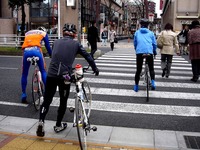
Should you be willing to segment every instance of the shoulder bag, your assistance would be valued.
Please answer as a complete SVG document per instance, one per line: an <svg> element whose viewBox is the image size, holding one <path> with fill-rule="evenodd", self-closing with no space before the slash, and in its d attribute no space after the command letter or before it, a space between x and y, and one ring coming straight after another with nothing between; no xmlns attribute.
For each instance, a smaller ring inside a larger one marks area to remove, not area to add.
<svg viewBox="0 0 200 150"><path fill-rule="evenodd" d="M158 37L157 42L157 47L160 49L164 48L163 47L163 31L162 34Z"/></svg>

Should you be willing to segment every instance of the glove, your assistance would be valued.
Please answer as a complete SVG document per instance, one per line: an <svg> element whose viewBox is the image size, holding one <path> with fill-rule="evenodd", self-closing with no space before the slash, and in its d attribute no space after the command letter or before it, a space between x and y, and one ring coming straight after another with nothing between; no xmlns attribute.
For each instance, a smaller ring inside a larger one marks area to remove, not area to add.
<svg viewBox="0 0 200 150"><path fill-rule="evenodd" d="M95 71L94 70L95 76L97 76L99 75L99 69L97 67Z"/></svg>

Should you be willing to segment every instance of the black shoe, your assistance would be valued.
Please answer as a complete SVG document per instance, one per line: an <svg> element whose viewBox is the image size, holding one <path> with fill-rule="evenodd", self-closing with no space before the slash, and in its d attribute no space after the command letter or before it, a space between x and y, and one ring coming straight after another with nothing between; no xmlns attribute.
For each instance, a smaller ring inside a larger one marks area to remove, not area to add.
<svg viewBox="0 0 200 150"><path fill-rule="evenodd" d="M198 79L196 79L192 78L191 81L196 82L197 82Z"/></svg>
<svg viewBox="0 0 200 150"><path fill-rule="evenodd" d="M67 123L65 122L60 124L62 125L58 127L59 126L54 126L54 130L57 134L58 133L62 131L67 128Z"/></svg>
<svg viewBox="0 0 200 150"><path fill-rule="evenodd" d="M170 76L166 75L166 79L167 78Z"/></svg>
<svg viewBox="0 0 200 150"><path fill-rule="evenodd" d="M44 128L44 122L40 121L39 121L36 133L38 137L39 136L40 137L44 137L45 133Z"/></svg>
<svg viewBox="0 0 200 150"><path fill-rule="evenodd" d="M167 68L163 69L162 76L163 78L165 75L165 73L166 69Z"/></svg>

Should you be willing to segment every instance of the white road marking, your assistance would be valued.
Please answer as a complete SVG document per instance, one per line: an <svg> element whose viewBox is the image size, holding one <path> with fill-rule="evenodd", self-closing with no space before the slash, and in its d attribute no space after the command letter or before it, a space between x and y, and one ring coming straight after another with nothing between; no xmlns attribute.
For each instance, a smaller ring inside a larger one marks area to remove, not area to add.
<svg viewBox="0 0 200 150"><path fill-rule="evenodd" d="M2 105L6 105L17 106L27 107L29 105L27 104L18 103L10 102L0 101L1 106Z"/></svg>
<svg viewBox="0 0 200 150"><path fill-rule="evenodd" d="M111 72L101 72L100 70L99 76L108 76L112 77L110 76L121 77L133 77L134 78L135 77L135 73L125 73ZM191 78L191 77L176 75L178 76L171 75L170 74L169 79L175 79L188 80L188 82ZM166 78L162 78L161 75L155 75L156 80L157 79L162 79L160 78L164 79ZM94 75L88 72L88 74L86 75L94 76Z"/></svg>
<svg viewBox="0 0 200 150"><path fill-rule="evenodd" d="M18 68L5 67L0 67L0 69L5 70L18 70Z"/></svg>
<svg viewBox="0 0 200 150"><path fill-rule="evenodd" d="M136 61L132 61L120 60L95 60L96 63L115 63L113 64L117 63L128 64L136 65ZM187 66L191 67L191 64L187 63L189 62L177 63L173 62L172 65L173 67L173 65L180 66ZM160 62L154 62L154 65L159 65L162 63Z"/></svg>
<svg viewBox="0 0 200 150"><path fill-rule="evenodd" d="M86 80L90 83L94 83L109 84L124 85L132 85L134 84L134 80L125 80L119 79L121 80L117 79L110 79L94 78L85 78L85 80ZM200 84L190 83L184 83L168 82L160 82L156 81L156 86L159 87L166 87L181 88L197 88L197 89L199 88L200 90ZM140 85L143 86L142 80L143 81L142 79L141 79Z"/></svg>
<svg viewBox="0 0 200 150"><path fill-rule="evenodd" d="M109 111L113 112L132 113L142 114L161 115L182 116L189 117L199 117L200 115L200 109L199 107L185 106L181 106L165 105L161 105L143 104L125 103L116 102L100 101L93 100L92 103L92 110ZM55 97L54 97L53 101L51 105L51 106L55 106L58 107L59 105L59 98ZM74 107L75 99L68 99L67 107Z"/></svg>
<svg viewBox="0 0 200 150"><path fill-rule="evenodd" d="M122 60L122 58L115 58L109 57L111 58L107 57L100 57L96 60L107 60L105 59L110 60ZM180 60L174 60L173 58L173 63L177 62L175 63L179 62L180 63L187 62L187 63L189 62L184 59ZM126 58L126 60L135 61L137 60L134 58ZM158 58L153 61L155 62L157 61L160 62L160 58L159 60Z"/></svg>
<svg viewBox="0 0 200 150"><path fill-rule="evenodd" d="M123 64L116 64L102 63L97 63L99 62L95 63L98 65L96 66L104 66L119 67L134 68L135 68L135 65ZM172 66L171 69L184 70L192 70L190 66L189 68L187 67L178 67ZM159 66L154 66L154 68L162 68Z"/></svg>
<svg viewBox="0 0 200 150"><path fill-rule="evenodd" d="M100 71L100 74L102 70L107 71L118 71L131 72L135 74L136 68L131 69L127 68L123 68L117 67L118 68L112 67L99 67ZM187 71L177 70L179 71L172 69L171 71L171 75L173 73L185 75L191 75L192 77L192 71ZM156 74L159 73L163 72L162 71L160 67L160 69L158 68L153 69L155 70Z"/></svg>

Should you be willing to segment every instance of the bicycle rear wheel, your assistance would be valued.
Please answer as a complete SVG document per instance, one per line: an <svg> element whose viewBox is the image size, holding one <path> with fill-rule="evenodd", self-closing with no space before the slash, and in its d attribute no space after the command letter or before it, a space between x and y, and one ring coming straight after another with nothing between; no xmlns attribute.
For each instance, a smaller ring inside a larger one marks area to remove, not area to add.
<svg viewBox="0 0 200 150"><path fill-rule="evenodd" d="M77 133L80 147L81 150L86 150L87 148L86 134L86 130L85 129L86 125L84 119L85 119L84 116L83 108L81 104L81 102L78 97L76 97L75 104L76 120Z"/></svg>
<svg viewBox="0 0 200 150"><path fill-rule="evenodd" d="M150 86L149 82L150 82L149 78L148 71L146 71L146 76L145 74L146 78L146 86L147 96L146 100L148 103L149 99L149 87L150 89L149 85Z"/></svg>
<svg viewBox="0 0 200 150"><path fill-rule="evenodd" d="M92 96L91 92L90 87L87 81L84 81L82 84L83 93L84 97L82 98L84 98L83 103L87 117L89 118L90 116L91 110Z"/></svg>
<svg viewBox="0 0 200 150"><path fill-rule="evenodd" d="M34 73L32 77L32 98L35 109L38 110L40 109L40 104L43 91L43 85L38 79L38 77L36 73Z"/></svg>

